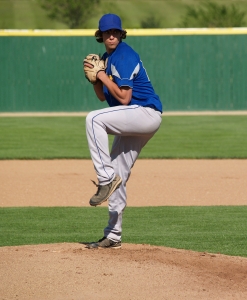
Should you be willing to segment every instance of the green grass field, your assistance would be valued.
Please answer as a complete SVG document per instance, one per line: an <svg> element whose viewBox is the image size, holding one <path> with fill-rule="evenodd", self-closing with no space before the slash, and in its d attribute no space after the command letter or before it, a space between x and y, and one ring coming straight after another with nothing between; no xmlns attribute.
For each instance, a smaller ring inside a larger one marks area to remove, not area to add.
<svg viewBox="0 0 247 300"><path fill-rule="evenodd" d="M228 206L220 206L216 207L127 207L124 214L123 225L123 243L149 244L168 247L223 254L247 257L246 220L247 206L230 207ZM41 208L24 207L22 208L0 208L0 246L22 245L29 244L70 242L84 243L93 241L103 235L103 229L107 224L108 211L107 208L99 207L97 209L87 208L63 207Z"/></svg>
<svg viewBox="0 0 247 300"><path fill-rule="evenodd" d="M247 158L247 116L164 116L162 122L161 127L154 137L146 146L141 153L140 158L199 158ZM41 159L64 158L90 158L85 132L85 117L11 117L7 118L0 118L0 159ZM112 136L109 141L112 142Z"/></svg>
<svg viewBox="0 0 247 300"><path fill-rule="evenodd" d="M142 19L144 20L151 15L159 19L163 28L171 28L178 27L182 16L186 11L186 6L189 5L197 6L201 2L196 0L175 0L171 1L165 0L120 0L114 1L106 0L102 0L94 16L86 23L85 28L96 28L101 15L105 13L116 13L120 15L123 21L124 28L140 28ZM55 21L51 21L47 16L46 12L40 7L37 0L0 0L0 28L5 29L61 29L68 28L63 24ZM247 2L245 1L237 0L233 3L243 10L247 11ZM231 5L234 1L228 0L224 1L220 0L214 0L214 2L227 4Z"/></svg>
<svg viewBox="0 0 247 300"><path fill-rule="evenodd" d="M213 207L127 207L125 213L123 224L123 242L134 243L141 243L231 255L243 256L247 257L247 239L246 235L247 217L247 206L217 206ZM160 130L144 149L141 155L142 158L220 158L247 158L247 116L164 116ZM101 236L107 221L108 213L107 208L100 207L96 209L89 208L61 207L42 208L36 207L23 207L21 208L0 208L0 246L65 242L89 242ZM90 158L85 133L85 117L0 117L0 159L86 158Z"/></svg>

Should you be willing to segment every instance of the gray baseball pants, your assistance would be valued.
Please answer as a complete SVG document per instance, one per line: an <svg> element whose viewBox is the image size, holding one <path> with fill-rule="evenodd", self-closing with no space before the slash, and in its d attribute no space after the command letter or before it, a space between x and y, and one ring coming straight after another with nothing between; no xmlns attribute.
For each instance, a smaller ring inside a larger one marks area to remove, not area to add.
<svg viewBox="0 0 247 300"><path fill-rule="evenodd" d="M136 105L110 107L90 112L87 116L86 121L86 130L89 148L91 156L97 176L100 185L105 185L111 182L117 173L122 179L122 183L118 189L112 194L108 200L109 218L108 225L104 230L104 236L114 241L120 241L122 232L122 216L127 203L126 184L130 176L132 168L141 150L152 137L159 128L162 120L160 112L148 107L144 107ZM108 133L115 136L112 146L111 152L109 152L109 148Z"/></svg>

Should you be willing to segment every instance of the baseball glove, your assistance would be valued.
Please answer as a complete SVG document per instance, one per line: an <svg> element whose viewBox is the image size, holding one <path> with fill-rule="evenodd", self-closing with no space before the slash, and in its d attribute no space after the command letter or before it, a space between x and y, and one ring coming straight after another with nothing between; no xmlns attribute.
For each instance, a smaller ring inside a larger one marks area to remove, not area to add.
<svg viewBox="0 0 247 300"><path fill-rule="evenodd" d="M97 76L98 72L103 71L105 71L105 65L104 60L103 60L96 54L90 54L86 56L87 57L83 60L83 64L85 76L90 83L95 84L97 83Z"/></svg>

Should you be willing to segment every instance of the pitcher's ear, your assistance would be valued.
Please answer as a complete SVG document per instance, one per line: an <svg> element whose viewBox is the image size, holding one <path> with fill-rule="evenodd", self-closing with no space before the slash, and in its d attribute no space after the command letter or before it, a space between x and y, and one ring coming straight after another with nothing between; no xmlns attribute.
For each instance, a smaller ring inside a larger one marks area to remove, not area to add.
<svg viewBox="0 0 247 300"><path fill-rule="evenodd" d="M103 31L97 30L95 33L95 37L97 42L99 43L103 43L102 32Z"/></svg>

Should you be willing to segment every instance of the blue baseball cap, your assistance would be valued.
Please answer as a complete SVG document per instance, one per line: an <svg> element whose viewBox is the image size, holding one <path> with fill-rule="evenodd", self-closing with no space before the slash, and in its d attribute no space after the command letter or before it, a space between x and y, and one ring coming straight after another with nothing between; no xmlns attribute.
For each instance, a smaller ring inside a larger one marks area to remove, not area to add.
<svg viewBox="0 0 247 300"><path fill-rule="evenodd" d="M101 30L103 32L111 29L115 29L122 30L122 26L120 17L114 14L104 14L99 21L99 30Z"/></svg>

